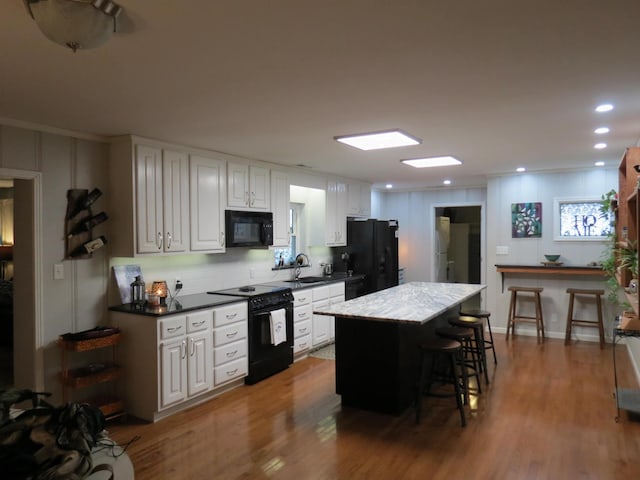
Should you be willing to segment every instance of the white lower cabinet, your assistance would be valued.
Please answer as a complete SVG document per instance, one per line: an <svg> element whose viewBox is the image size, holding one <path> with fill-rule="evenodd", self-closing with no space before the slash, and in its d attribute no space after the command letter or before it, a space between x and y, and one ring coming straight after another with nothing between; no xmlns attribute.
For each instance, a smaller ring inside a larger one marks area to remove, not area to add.
<svg viewBox="0 0 640 480"><path fill-rule="evenodd" d="M213 335L214 347L214 387L220 386L237 379L244 377L248 374L248 348L247 335L248 329L247 304L244 302L214 309L213 319L214 323Z"/></svg>
<svg viewBox="0 0 640 480"><path fill-rule="evenodd" d="M329 304L334 305L345 301L345 282L332 283L334 284L329 285ZM335 340L335 317L327 317L331 319L330 324L331 330L330 334L330 338L332 341Z"/></svg>
<svg viewBox="0 0 640 480"><path fill-rule="evenodd" d="M211 309L163 319L158 322L161 339L170 338L160 344L160 354L161 360L160 367L161 389L160 410L209 390L213 387L212 378L213 343L211 338L212 318ZM179 332L183 332L180 337L174 338Z"/></svg>
<svg viewBox="0 0 640 480"><path fill-rule="evenodd" d="M294 309L293 313L294 319L294 342L293 351L294 355L299 355L305 353L312 345L312 321L313 317L312 302L312 294L311 289L306 289L302 290L297 290L293 292L294 298Z"/></svg>
<svg viewBox="0 0 640 480"><path fill-rule="evenodd" d="M312 324L312 346L315 347L329 342L331 338L331 323L333 323L333 317L314 314ZM330 290L328 285L312 288L312 306L314 310L327 307L329 304L329 294Z"/></svg>
<svg viewBox="0 0 640 480"><path fill-rule="evenodd" d="M222 306L155 318L144 315L112 311L110 317L112 325L120 328L123 338L118 347L117 360L125 372L118 384L127 412L136 417L150 421L155 421L215 395L217 387L246 376L248 370L247 351L247 303L243 301Z"/></svg>

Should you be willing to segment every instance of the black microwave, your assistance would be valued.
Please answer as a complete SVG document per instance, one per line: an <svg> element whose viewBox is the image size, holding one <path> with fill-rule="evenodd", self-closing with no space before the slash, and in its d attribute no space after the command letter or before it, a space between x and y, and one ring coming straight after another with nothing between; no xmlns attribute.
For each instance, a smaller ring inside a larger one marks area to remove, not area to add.
<svg viewBox="0 0 640 480"><path fill-rule="evenodd" d="M271 212L238 211L230 210L225 210L226 247L264 247L273 245L273 217Z"/></svg>

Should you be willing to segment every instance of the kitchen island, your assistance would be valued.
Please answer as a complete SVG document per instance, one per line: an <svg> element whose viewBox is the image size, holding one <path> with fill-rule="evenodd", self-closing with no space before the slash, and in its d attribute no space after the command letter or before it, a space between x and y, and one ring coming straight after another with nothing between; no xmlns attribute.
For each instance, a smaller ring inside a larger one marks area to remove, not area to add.
<svg viewBox="0 0 640 480"><path fill-rule="evenodd" d="M447 318L457 315L460 304L481 292L486 286L481 285L417 282L411 282L337 304L314 310L314 314L335 316L336 392L342 396L342 405L398 415L412 404L419 366L418 344L430 335L436 327L446 324Z"/></svg>

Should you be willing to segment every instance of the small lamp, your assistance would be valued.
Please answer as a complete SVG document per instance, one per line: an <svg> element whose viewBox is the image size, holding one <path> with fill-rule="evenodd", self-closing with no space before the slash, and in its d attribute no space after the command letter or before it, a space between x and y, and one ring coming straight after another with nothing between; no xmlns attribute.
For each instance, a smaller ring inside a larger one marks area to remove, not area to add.
<svg viewBox="0 0 640 480"><path fill-rule="evenodd" d="M168 295L168 287L166 281L153 281L151 289L151 293L158 296L160 300L160 305L166 305L166 298Z"/></svg>

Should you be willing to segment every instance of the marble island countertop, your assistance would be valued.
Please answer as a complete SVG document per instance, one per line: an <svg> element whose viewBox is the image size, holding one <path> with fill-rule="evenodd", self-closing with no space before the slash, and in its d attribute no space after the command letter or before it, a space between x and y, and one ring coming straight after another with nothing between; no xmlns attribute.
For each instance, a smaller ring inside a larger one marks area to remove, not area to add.
<svg viewBox="0 0 640 480"><path fill-rule="evenodd" d="M421 324L428 321L470 298L486 288L486 285L449 283L411 282L363 296L341 303L328 306L314 310L314 314L392 322L415 324Z"/></svg>

